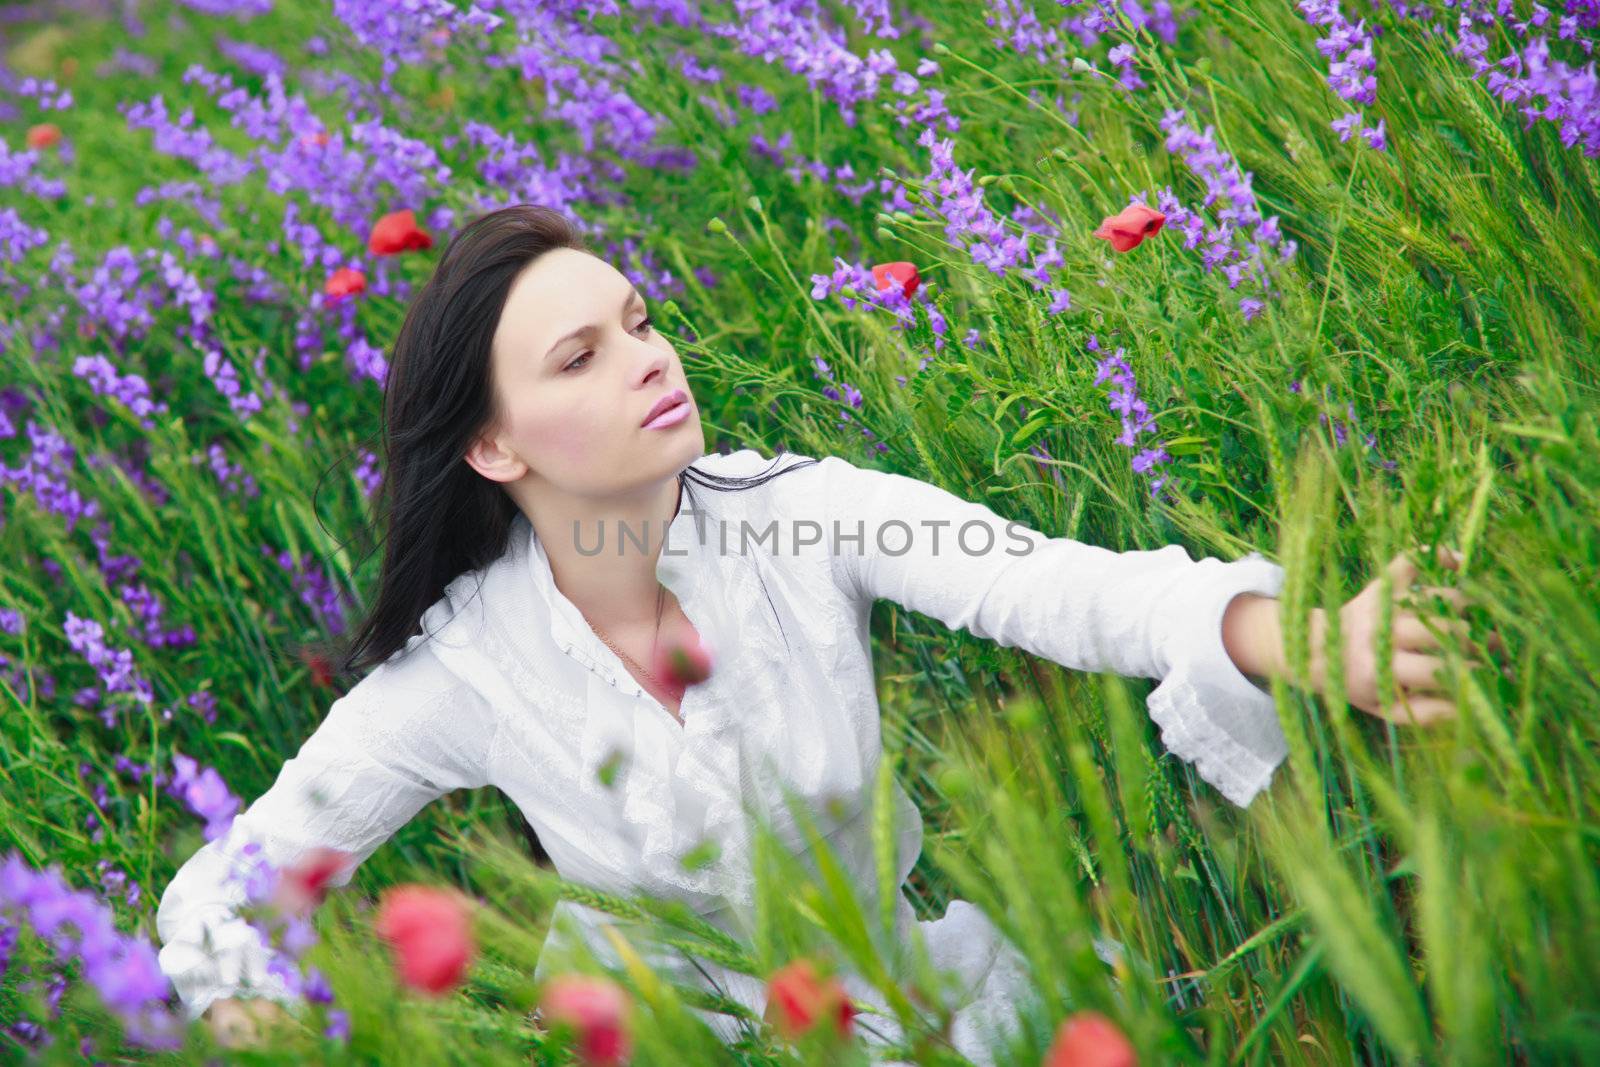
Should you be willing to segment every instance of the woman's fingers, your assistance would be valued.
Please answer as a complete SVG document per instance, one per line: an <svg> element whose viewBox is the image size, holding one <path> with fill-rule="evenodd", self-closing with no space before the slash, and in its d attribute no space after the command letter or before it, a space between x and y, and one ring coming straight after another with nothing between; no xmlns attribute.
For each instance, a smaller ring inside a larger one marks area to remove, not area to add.
<svg viewBox="0 0 1600 1067"><path fill-rule="evenodd" d="M228 1048L238 1048L257 1043L260 1039L260 1016L246 1006L234 1000L219 1004L211 1015L212 1030L219 1044Z"/></svg>
<svg viewBox="0 0 1600 1067"><path fill-rule="evenodd" d="M1440 630L1454 633L1468 653L1476 653L1476 648L1469 638L1469 625L1463 620L1434 619L1424 620L1412 614L1403 614L1395 617L1393 624L1393 641L1396 648L1417 651L1424 651L1441 647Z"/></svg>
<svg viewBox="0 0 1600 1067"><path fill-rule="evenodd" d="M1396 599L1408 603L1413 603L1418 606L1430 606L1435 598L1441 599L1454 606L1458 613L1463 610L1467 603L1465 595L1461 590L1450 587L1438 586L1425 586L1415 590L1405 589L1396 591Z"/></svg>
<svg viewBox="0 0 1600 1067"><path fill-rule="evenodd" d="M1441 647L1440 631L1448 631L1456 635L1462 649L1470 656L1483 657L1485 648L1490 653L1507 654L1507 645L1498 630L1490 630L1481 644L1472 640L1470 626L1465 620L1445 618L1431 614L1425 618L1409 613L1395 614L1392 625L1395 647L1416 650L1425 650ZM1462 591L1441 587L1428 587L1422 594L1440 596L1456 605L1458 611L1465 602Z"/></svg>
<svg viewBox="0 0 1600 1067"><path fill-rule="evenodd" d="M264 998L224 998L213 1003L205 1014L216 1040L224 1047L235 1048L258 1044L262 1040L264 1029L285 1019L285 1012L277 1002Z"/></svg>
<svg viewBox="0 0 1600 1067"><path fill-rule="evenodd" d="M1446 679L1448 675L1448 665L1442 657L1398 649L1393 658L1393 675L1397 685L1412 690L1426 692L1442 692L1446 690ZM1463 662L1468 669L1480 669L1484 664L1477 660L1467 660Z"/></svg>
<svg viewBox="0 0 1600 1067"><path fill-rule="evenodd" d="M1456 706L1454 701L1447 698L1424 696L1402 692L1394 705L1384 708L1382 717L1404 724L1423 725L1452 718L1456 715Z"/></svg>
<svg viewBox="0 0 1600 1067"><path fill-rule="evenodd" d="M1394 586L1400 589L1408 587L1416 578L1420 569L1411 551L1402 551L1394 556L1387 565L1386 569ZM1424 545L1418 546L1418 554L1431 554L1438 563L1450 570L1458 570L1463 557L1457 550L1444 546Z"/></svg>
<svg viewBox="0 0 1600 1067"><path fill-rule="evenodd" d="M1402 552L1393 557L1386 567L1388 574L1395 589L1405 589L1414 581L1418 572L1418 566L1408 553Z"/></svg>

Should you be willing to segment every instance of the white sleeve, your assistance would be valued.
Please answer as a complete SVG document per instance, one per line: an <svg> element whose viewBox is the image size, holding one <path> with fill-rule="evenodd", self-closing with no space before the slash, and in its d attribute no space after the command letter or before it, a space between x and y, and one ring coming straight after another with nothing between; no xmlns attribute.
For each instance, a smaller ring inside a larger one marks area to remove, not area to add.
<svg viewBox="0 0 1600 1067"><path fill-rule="evenodd" d="M294 757L284 763L272 787L235 819L227 833L199 849L178 871L160 899L156 925L163 944L158 960L193 1020L221 997L267 996L285 1003L297 998L266 968L271 956L252 927L234 912L247 898L241 878L228 876L253 864L240 850L251 841L261 844L260 858L281 867L316 846L343 850L355 860L335 885L347 884L350 872L430 801L456 788L484 786L494 721L480 695L444 669L426 643L415 637L413 649L375 668L329 708L327 716Z"/></svg>
<svg viewBox="0 0 1600 1067"><path fill-rule="evenodd" d="M1017 647L1072 669L1161 679L1146 703L1168 750L1195 765L1200 775L1236 805L1249 805L1287 752L1271 695L1240 672L1222 643L1221 620L1229 601L1244 591L1277 597L1283 583L1283 569L1255 552L1233 563L1214 558L1192 559L1181 545L1123 553L1061 537L1051 538L922 480L863 467L831 455L819 461L825 503L824 544L830 551L836 583L856 600L885 598L1006 647Z"/></svg>

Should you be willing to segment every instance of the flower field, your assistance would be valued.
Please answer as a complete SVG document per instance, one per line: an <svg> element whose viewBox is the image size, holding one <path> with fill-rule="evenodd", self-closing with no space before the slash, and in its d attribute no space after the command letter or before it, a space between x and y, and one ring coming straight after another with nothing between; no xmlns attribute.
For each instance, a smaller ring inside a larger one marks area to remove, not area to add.
<svg viewBox="0 0 1600 1067"><path fill-rule="evenodd" d="M884 749L878 796L897 778L922 809L926 842L907 889L919 917L971 901L1026 960L1030 994L990 1050L996 1065L1600 1063L1600 78L1600 3L1515 0L975 0L926 5L886 0L578 3L531 0L44 0L0 8L0 1012L0 1063L965 1064L948 1039L957 997L818 842L809 858L758 848L759 929L736 939L681 909L564 880L534 856L495 789L454 793L426 808L352 873L335 854L241 872L254 920L300 1003L239 1050L187 1015L157 963L156 904L177 867L261 794L354 677L333 654L361 618L377 574L386 351L452 233L481 213L519 202L558 208L637 287L685 363L712 449L831 455L927 481L1046 533L1126 551L1182 543L1195 558L1262 552L1283 565L1286 674L1270 681L1290 755L1259 800L1237 809L1167 751L1142 709L1148 681L1069 671L880 600L872 616ZM1460 590L1430 610L1504 644L1485 656L1446 639L1456 716L1425 728L1397 726L1310 686L1317 610L1329 619L1397 553L1419 543L1456 546L1459 567L1423 562L1424 581ZM619 969L582 954L534 981L552 907L575 900L768 985L768 1015L657 975L631 937L618 935ZM883 804L873 834L887 880L895 828ZM741 1040L721 1040L696 1009L738 1019ZM842 996L841 972L862 976L878 1003ZM867 1040L892 1019L900 1041Z"/></svg>

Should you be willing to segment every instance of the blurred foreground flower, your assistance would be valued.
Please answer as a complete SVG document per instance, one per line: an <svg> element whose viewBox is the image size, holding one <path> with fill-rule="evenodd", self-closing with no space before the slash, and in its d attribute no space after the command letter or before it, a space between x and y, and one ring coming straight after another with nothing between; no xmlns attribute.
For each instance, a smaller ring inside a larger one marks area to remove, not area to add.
<svg viewBox="0 0 1600 1067"><path fill-rule="evenodd" d="M884 292L897 287L908 300L914 293L922 281L917 268L910 262L898 261L875 265L872 269L872 275L879 291Z"/></svg>
<svg viewBox="0 0 1600 1067"><path fill-rule="evenodd" d="M383 895L375 928L378 935L391 944L395 952L398 975L406 985L432 995L441 995L456 986L464 976L474 951L468 913L461 895L421 885L405 885L390 890Z"/></svg>
<svg viewBox="0 0 1600 1067"><path fill-rule="evenodd" d="M56 124L50 123L44 123L30 126L26 134L26 146L33 150L40 150L54 146L62 140L62 132Z"/></svg>
<svg viewBox="0 0 1600 1067"><path fill-rule="evenodd" d="M575 1051L584 1067L612 1067L626 1063L631 1055L631 1039L626 1022L627 994L617 983L605 977L579 974L566 974L553 977L546 985L539 1004L540 1017L548 1030L557 1026L570 1027L576 1035Z"/></svg>
<svg viewBox="0 0 1600 1067"><path fill-rule="evenodd" d="M1106 217L1093 233L1094 237L1109 240L1117 252L1126 252L1137 246L1147 237L1153 236L1160 231L1166 220L1164 213L1142 204L1131 204L1117 215Z"/></svg>
<svg viewBox="0 0 1600 1067"><path fill-rule="evenodd" d="M395 255L412 250L424 250L432 247L432 237L417 226L414 210L407 209L383 215L374 226L369 237L368 248L375 255Z"/></svg>
<svg viewBox="0 0 1600 1067"><path fill-rule="evenodd" d="M834 977L820 978L810 960L801 957L776 971L768 979L767 1018L786 1039L793 1040L810 1031L821 1022L827 1021L838 1036L849 1036L852 1032L855 1010L841 984Z"/></svg>
<svg viewBox="0 0 1600 1067"><path fill-rule="evenodd" d="M324 291L331 298L338 299L365 292L366 288L366 277L362 272L353 268L341 268L333 273L326 281Z"/></svg>
<svg viewBox="0 0 1600 1067"><path fill-rule="evenodd" d="M1134 1048L1114 1022L1099 1013L1088 1011L1080 1011L1063 1020L1045 1057L1043 1067L1138 1067Z"/></svg>
<svg viewBox="0 0 1600 1067"><path fill-rule="evenodd" d="M281 910L302 915L309 913L322 901L332 880L345 871L352 858L349 854L335 849L319 847L308 851L293 864L282 871L274 889L273 904Z"/></svg>
<svg viewBox="0 0 1600 1067"><path fill-rule="evenodd" d="M195 759L174 751L172 758L174 772L167 786L167 791L184 802L193 813L205 819L204 838L207 842L215 840L227 832L241 807L238 797L232 794L226 783L215 769L210 767L202 768Z"/></svg>
<svg viewBox="0 0 1600 1067"><path fill-rule="evenodd" d="M697 640L674 642L662 645L657 648L651 670L655 675L674 687L682 688L705 681L711 675L713 667L710 652Z"/></svg>
<svg viewBox="0 0 1600 1067"><path fill-rule="evenodd" d="M122 1019L128 1043L152 1049L175 1049L181 1046L181 1023L166 1005L172 989L160 968L156 947L137 935L125 935L116 929L112 910L90 891L71 889L57 866L37 872L13 849L0 864L0 975L7 969L6 954L16 946L20 929L25 923L52 952L61 968L75 967L82 980L97 992L103 1005Z"/></svg>
<svg viewBox="0 0 1600 1067"><path fill-rule="evenodd" d="M333 666L325 655L307 650L301 650L300 657L309 669L312 682L321 687L328 687L332 685L334 678Z"/></svg>

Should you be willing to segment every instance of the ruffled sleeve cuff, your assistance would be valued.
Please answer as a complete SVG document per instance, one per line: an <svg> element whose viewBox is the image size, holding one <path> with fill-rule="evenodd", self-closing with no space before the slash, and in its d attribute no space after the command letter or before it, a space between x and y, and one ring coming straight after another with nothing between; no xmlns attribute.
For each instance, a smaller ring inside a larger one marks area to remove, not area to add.
<svg viewBox="0 0 1600 1067"><path fill-rule="evenodd" d="M1277 597L1284 581L1283 568L1254 552L1232 563L1210 557L1196 563L1195 577L1171 603L1171 630L1165 647L1170 650L1169 669L1147 700L1148 711L1160 730L1163 744L1177 756L1194 764L1199 775L1237 806L1247 806L1269 783L1274 769L1286 756L1287 748L1271 694L1246 677L1233 662L1222 642L1222 618L1231 599L1244 592Z"/></svg>
<svg viewBox="0 0 1600 1067"><path fill-rule="evenodd" d="M258 931L240 918L219 911L197 936L173 941L160 950L162 968L168 974L190 1020L198 1019L217 999L263 997L290 1006L303 1002L287 986L283 980L268 969L272 954L262 942Z"/></svg>

